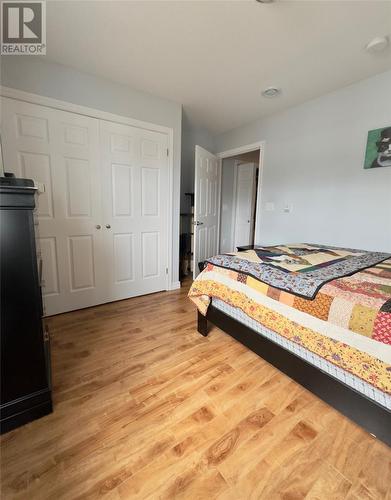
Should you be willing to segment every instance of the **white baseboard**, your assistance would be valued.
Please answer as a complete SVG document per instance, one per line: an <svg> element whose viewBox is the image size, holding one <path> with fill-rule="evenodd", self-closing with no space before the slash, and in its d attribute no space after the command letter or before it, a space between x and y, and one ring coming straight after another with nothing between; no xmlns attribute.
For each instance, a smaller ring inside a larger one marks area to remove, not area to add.
<svg viewBox="0 0 391 500"><path fill-rule="evenodd" d="M177 282L172 282L169 286L168 290L174 290L179 289L181 288L181 284L180 281L175 281Z"/></svg>

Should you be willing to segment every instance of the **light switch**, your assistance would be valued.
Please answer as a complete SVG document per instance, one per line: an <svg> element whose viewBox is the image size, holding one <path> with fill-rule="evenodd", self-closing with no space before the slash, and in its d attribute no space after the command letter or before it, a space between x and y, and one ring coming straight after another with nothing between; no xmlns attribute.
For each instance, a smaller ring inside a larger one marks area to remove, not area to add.
<svg viewBox="0 0 391 500"><path fill-rule="evenodd" d="M291 213L292 211L292 205L289 204L285 204L283 208L283 212L286 213Z"/></svg>

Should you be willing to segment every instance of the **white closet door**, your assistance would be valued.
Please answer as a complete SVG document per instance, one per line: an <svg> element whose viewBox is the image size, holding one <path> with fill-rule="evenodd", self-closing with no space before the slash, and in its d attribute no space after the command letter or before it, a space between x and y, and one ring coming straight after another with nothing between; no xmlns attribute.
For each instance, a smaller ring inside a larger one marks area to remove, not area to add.
<svg viewBox="0 0 391 500"><path fill-rule="evenodd" d="M105 247L105 292L109 300L116 300L128 297L150 293L167 289L167 270L169 176L167 151L168 141L167 135L110 122L100 121L103 200L103 231L109 242Z"/></svg>
<svg viewBox="0 0 391 500"><path fill-rule="evenodd" d="M104 300L102 293L104 283L102 253L103 230L96 229L101 222L101 209L99 171L99 135L98 120L2 97L2 141L5 171L13 172L16 176L34 179L44 191L39 195L37 204L38 242L43 262L43 292L46 314L54 314L97 304Z"/></svg>

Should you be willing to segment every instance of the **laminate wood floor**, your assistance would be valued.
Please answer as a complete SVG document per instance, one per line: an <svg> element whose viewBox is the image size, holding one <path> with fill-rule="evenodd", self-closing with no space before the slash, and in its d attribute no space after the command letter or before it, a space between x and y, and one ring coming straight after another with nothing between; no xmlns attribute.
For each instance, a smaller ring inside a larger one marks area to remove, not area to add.
<svg viewBox="0 0 391 500"><path fill-rule="evenodd" d="M186 297L187 286L177 291L136 298L57 316L51 321L55 413L2 436L2 499L9 499L127 499L140 498L163 499L308 499L391 499L391 450L227 335L215 327L206 339L196 332L195 309Z"/></svg>

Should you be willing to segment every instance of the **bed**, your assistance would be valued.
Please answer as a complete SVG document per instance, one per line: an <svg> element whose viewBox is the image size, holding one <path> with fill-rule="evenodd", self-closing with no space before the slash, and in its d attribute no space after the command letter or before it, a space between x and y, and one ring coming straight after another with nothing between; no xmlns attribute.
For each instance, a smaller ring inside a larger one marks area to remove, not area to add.
<svg viewBox="0 0 391 500"><path fill-rule="evenodd" d="M188 296L198 308L198 331L205 337L208 333L208 322L212 323L241 342L259 355L387 444L391 446L391 255L383 252L373 252L304 243L263 247L236 253L215 256L205 262L203 270L191 286Z"/></svg>

